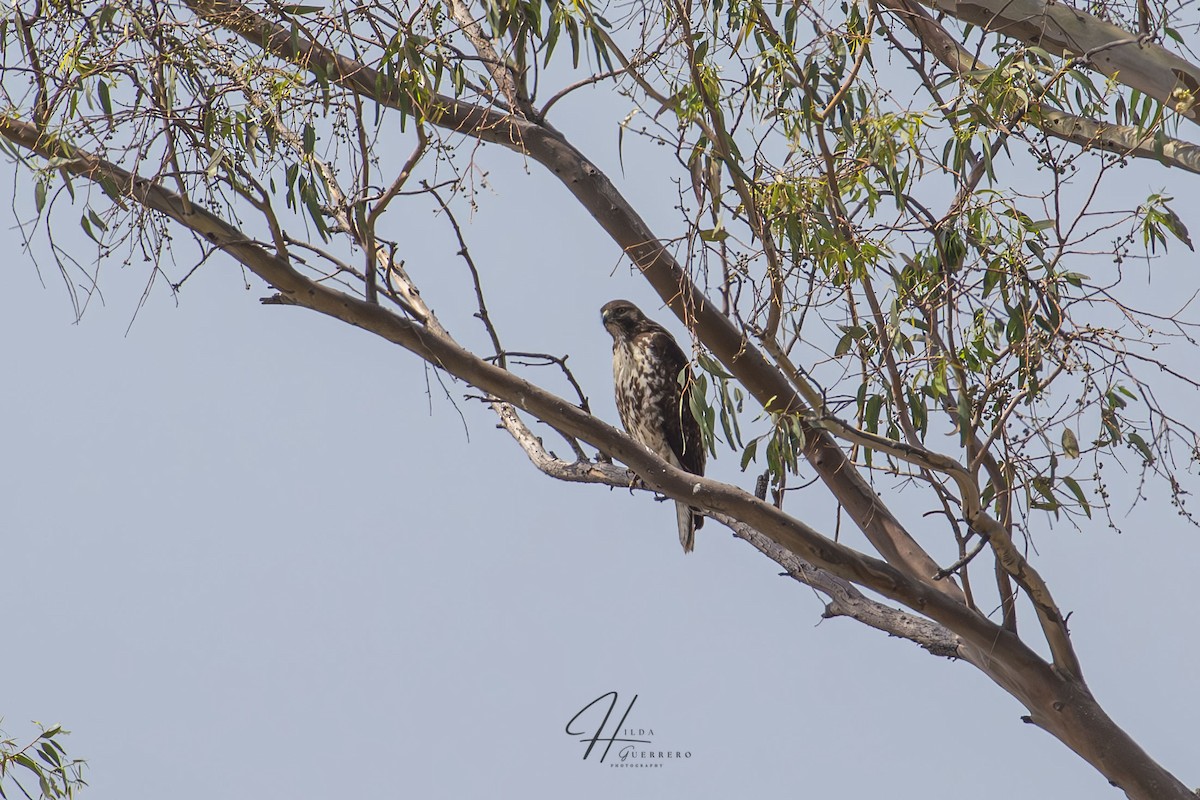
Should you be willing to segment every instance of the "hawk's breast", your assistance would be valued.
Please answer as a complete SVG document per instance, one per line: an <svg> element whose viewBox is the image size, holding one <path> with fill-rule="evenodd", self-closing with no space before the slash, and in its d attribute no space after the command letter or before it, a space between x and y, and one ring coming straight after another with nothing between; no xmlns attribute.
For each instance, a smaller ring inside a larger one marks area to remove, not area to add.
<svg viewBox="0 0 1200 800"><path fill-rule="evenodd" d="M622 423L629 434L661 458L676 466L681 465L666 435L667 421L666 414L672 411L677 414L679 393L676 376L671 374L670 365L663 363L649 344L650 336L639 336L616 344L614 348L613 368L616 402Z"/></svg>

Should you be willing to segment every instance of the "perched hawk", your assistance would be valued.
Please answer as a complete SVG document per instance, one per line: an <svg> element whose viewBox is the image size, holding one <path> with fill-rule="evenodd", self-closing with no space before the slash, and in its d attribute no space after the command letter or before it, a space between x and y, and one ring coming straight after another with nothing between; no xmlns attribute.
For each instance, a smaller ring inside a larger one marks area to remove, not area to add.
<svg viewBox="0 0 1200 800"><path fill-rule="evenodd" d="M705 453L699 426L691 412L684 389L679 380L681 371L686 373L685 384L690 382L691 373L688 359L673 338L663 327L649 319L633 304L624 300L614 300L601 308L603 324L613 338L613 368L616 403L622 423L629 435L668 463L697 475L704 475ZM680 541L686 553L694 549L695 529L702 527L703 518L699 512L682 503L676 503L676 509Z"/></svg>

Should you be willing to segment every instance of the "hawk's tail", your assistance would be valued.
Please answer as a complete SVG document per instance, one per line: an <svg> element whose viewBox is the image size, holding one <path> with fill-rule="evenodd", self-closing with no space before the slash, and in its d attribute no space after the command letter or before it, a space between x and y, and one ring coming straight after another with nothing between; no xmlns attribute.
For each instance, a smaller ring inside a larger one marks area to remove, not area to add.
<svg viewBox="0 0 1200 800"><path fill-rule="evenodd" d="M703 526L704 517L699 512L684 503L676 503L677 519L680 541L685 553L690 553L694 549L695 535L695 530Z"/></svg>

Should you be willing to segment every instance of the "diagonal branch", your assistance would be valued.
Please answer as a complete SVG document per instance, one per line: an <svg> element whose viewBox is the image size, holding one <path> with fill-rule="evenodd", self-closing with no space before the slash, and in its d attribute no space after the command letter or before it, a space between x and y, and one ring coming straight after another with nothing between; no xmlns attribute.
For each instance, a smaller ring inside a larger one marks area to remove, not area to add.
<svg viewBox="0 0 1200 800"><path fill-rule="evenodd" d="M788 576L821 592L829 598L823 617L830 618L845 616L892 636L912 641L933 655L948 658L962 658L960 638L951 631L936 623L891 607L868 598L851 583L817 567L778 545L772 540L750 526L723 515L716 515L716 519L729 527L737 537L748 542L769 558L784 567Z"/></svg>
<svg viewBox="0 0 1200 800"><path fill-rule="evenodd" d="M1045 581L1014 544L1007 527L987 513L978 485L969 469L951 457L930 450L921 445L896 441L854 427L826 412L812 418L812 423L829 430L836 436L853 444L881 452L921 468L946 475L954 481L959 491L964 517L971 527L988 538L999 562L1025 592L1033 603L1057 669L1082 681L1082 669L1070 639L1065 617L1058 608Z"/></svg>
<svg viewBox="0 0 1200 800"><path fill-rule="evenodd" d="M455 21L480 58L508 107L514 115L526 116L532 110L527 99L523 97L513 71L497 51L491 40L484 32L481 25L472 15L470 10L462 0L448 0L448 5Z"/></svg>
<svg viewBox="0 0 1200 800"><path fill-rule="evenodd" d="M867 597L852 583L812 564L776 543L769 537L733 517L717 514L713 517L731 529L735 536L747 542L786 570L786 575L827 595L828 601L823 617L847 616L890 635L912 641L934 655L949 658L960 658L958 637L941 625L880 603ZM600 484L625 489L629 484L627 471L612 464L583 461L565 462L546 451L539 437L533 434L511 405L497 402L493 404L503 428L509 432L536 468L545 475L564 481Z"/></svg>

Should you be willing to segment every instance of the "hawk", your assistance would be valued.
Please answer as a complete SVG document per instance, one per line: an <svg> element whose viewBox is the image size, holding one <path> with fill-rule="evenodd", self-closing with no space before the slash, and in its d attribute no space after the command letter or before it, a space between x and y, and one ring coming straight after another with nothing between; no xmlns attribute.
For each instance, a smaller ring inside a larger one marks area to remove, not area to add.
<svg viewBox="0 0 1200 800"><path fill-rule="evenodd" d="M703 475L706 457L699 425L690 410L684 389L692 381L689 360L667 330L644 315L634 304L624 300L614 300L601 308L603 325L613 337L613 370L616 402L622 424L629 435L671 465L697 475ZM679 537L685 553L693 550L696 529L702 526L704 516L684 503L676 503ZM681 371L686 376L682 386L680 382Z"/></svg>

